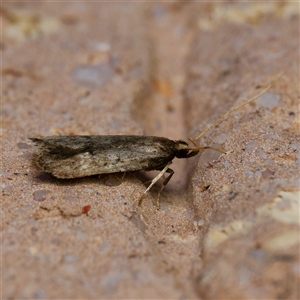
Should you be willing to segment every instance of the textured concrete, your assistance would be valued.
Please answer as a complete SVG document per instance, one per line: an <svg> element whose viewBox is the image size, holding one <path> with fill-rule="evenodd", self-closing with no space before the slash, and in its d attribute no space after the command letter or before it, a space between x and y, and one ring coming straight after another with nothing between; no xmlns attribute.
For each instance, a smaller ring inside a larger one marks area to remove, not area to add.
<svg viewBox="0 0 300 300"><path fill-rule="evenodd" d="M3 37L1 42L2 62L2 148L2 275L2 299L9 299L232 299L299 299L299 176L300 154L299 121L299 6L293 2L247 3L242 4L202 3L25 3L4 3L2 9ZM139 197L146 187L142 182L152 178L157 172L134 174L117 174L70 180L58 180L33 168L31 162L33 147L27 138L40 135L115 134L139 134L163 136L173 139L193 138L234 106L256 95L285 70L284 75L267 93L250 105L244 106L199 141L199 145L213 145L231 152L225 156L211 150L191 159L174 161L175 175L161 196L162 209L158 212L155 206L157 187L147 196L140 208L137 204Z"/></svg>

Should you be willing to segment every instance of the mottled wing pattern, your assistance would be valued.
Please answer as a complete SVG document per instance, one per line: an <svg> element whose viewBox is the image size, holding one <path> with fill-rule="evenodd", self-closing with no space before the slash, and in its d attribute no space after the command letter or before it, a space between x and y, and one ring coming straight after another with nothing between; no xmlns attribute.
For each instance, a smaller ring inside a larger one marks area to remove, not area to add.
<svg viewBox="0 0 300 300"><path fill-rule="evenodd" d="M59 178L75 178L88 176L92 175L118 172L157 169L165 165L174 158L175 142L166 138L146 136L51 136L49 137L39 137L31 139L38 145L37 151L33 155L33 162L38 168Z"/></svg>

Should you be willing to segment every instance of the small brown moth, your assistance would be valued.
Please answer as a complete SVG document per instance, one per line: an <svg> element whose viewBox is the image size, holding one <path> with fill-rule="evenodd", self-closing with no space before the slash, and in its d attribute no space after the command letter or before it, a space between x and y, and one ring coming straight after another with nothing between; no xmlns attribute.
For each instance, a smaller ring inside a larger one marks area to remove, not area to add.
<svg viewBox="0 0 300 300"><path fill-rule="evenodd" d="M166 173L168 174L159 192L157 200L157 205L159 208L159 196L164 187L169 181L175 172L169 168L174 158L189 158L198 154L200 150L211 149L224 153L224 151L210 147L198 147L195 142L210 130L218 125L234 111L258 98L273 86L273 85L281 76L267 87L263 91L253 98L231 109L216 122L200 134L194 138L189 140L193 146L182 140L175 141L164 137L124 135L102 136L59 136L39 137L31 138L32 141L37 144L37 150L33 155L33 164L38 168L45 172L50 173L58 178L76 178L94 175L121 172L147 170L159 170L160 172L152 181L139 200L139 205L141 205L143 197L160 178Z"/></svg>

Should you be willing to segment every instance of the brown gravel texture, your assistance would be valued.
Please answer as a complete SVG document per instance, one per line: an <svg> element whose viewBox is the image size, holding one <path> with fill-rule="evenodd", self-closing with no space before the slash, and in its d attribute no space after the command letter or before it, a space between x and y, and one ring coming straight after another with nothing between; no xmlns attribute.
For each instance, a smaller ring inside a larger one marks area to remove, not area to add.
<svg viewBox="0 0 300 300"><path fill-rule="evenodd" d="M2 161L1 182L2 190L2 299L299 299L299 177L300 155L299 120L299 10L297 2L281 1L218 3L181 2L173 3L146 2L136 3L48 2L2 2L2 38L1 42L2 66ZM137 201L145 188L144 182L154 177L158 172L126 173L122 180L122 173L67 180L57 179L34 168L30 162L34 147L27 138L40 135L152 135L187 140L194 137L234 106L256 95L284 71L283 76L269 91L253 103L242 107L199 141L199 145L209 145L228 150L226 156L208 149L192 159L174 160L175 175L161 195L161 210L155 209L156 198L161 182L145 198L140 208Z"/></svg>

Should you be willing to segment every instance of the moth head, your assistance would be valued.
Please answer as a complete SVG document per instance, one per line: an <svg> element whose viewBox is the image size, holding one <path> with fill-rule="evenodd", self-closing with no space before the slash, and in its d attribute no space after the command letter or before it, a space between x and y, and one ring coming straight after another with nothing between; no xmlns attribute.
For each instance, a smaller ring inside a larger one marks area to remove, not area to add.
<svg viewBox="0 0 300 300"><path fill-rule="evenodd" d="M193 140L189 139L192 144L194 144L195 147L190 147L186 142L181 140L177 141L175 141L175 145L176 149L175 157L180 158L188 158L192 157L196 155L202 150L209 149L225 154L227 153L225 150L216 148L209 146L197 146Z"/></svg>
<svg viewBox="0 0 300 300"><path fill-rule="evenodd" d="M190 153L191 153L189 145L185 141L179 140L180 141L175 141L176 152L175 155L178 158L186 158L190 157Z"/></svg>

